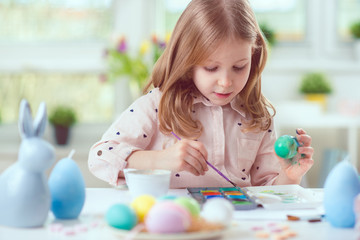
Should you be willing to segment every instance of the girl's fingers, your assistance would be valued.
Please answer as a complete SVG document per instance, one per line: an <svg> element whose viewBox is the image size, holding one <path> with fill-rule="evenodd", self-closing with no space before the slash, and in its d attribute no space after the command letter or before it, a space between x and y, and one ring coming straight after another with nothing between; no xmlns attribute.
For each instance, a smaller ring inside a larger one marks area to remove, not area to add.
<svg viewBox="0 0 360 240"><path fill-rule="evenodd" d="M197 141L191 141L190 143L192 147L199 151L203 157L205 161L207 158L207 150L206 150L204 145L201 142Z"/></svg>
<svg viewBox="0 0 360 240"><path fill-rule="evenodd" d="M183 159L185 163L193 167L199 175L204 175L204 171L201 164L200 163L198 159L194 158L191 154L187 154L187 156Z"/></svg>
<svg viewBox="0 0 360 240"><path fill-rule="evenodd" d="M207 172L208 168L206 161L207 157L207 151L202 143L198 141L190 141L187 143L189 143L191 147L188 150L189 154L191 154L194 158L198 160L201 165L203 170Z"/></svg>
<svg viewBox="0 0 360 240"><path fill-rule="evenodd" d="M314 151L315 150L311 147L311 143L312 139L303 129L300 128L295 130L297 134L296 137L300 145L298 148L298 154L292 159L291 160L287 159L283 159L279 158L280 161L279 161L282 168L290 179L293 177L297 178L301 177L306 174L306 173L311 167L314 163L314 161L312 158Z"/></svg>
<svg viewBox="0 0 360 240"><path fill-rule="evenodd" d="M307 135L305 131L302 129L297 129L296 131L298 135L296 137L298 141L301 146L310 146L311 144L312 139L311 136Z"/></svg>
<svg viewBox="0 0 360 240"><path fill-rule="evenodd" d="M177 145L177 148L179 153L178 157L181 162L178 163L180 164L178 167L179 170L185 170L190 172L194 174L195 175L204 175L205 173L208 169L206 162L205 156L207 156L207 152L203 144L200 142L189 140L184 139L180 141L179 141Z"/></svg>
<svg viewBox="0 0 360 240"><path fill-rule="evenodd" d="M299 135L296 137L301 147L302 146L310 146L311 144L312 138L308 135Z"/></svg>
<svg viewBox="0 0 360 240"><path fill-rule="evenodd" d="M314 152L314 149L311 147L299 147L298 150L298 154L299 152L302 156L306 156L301 158L311 158Z"/></svg>
<svg viewBox="0 0 360 240"><path fill-rule="evenodd" d="M310 166L312 166L314 162L314 160L307 158L303 158L305 159L299 159L299 163L303 165Z"/></svg>
<svg viewBox="0 0 360 240"><path fill-rule="evenodd" d="M301 128L297 128L299 129L296 129L296 133L299 135L304 134L306 134L306 131Z"/></svg>
<svg viewBox="0 0 360 240"><path fill-rule="evenodd" d="M204 174L207 169L207 165L205 160L202 154L197 150L193 148L189 148L188 151L188 157L185 159L189 164L194 166L201 175L205 175Z"/></svg>
<svg viewBox="0 0 360 240"><path fill-rule="evenodd" d="M184 163L181 170L183 170L191 173L196 176L199 176L200 174L192 165L187 163L188 162L184 162Z"/></svg>

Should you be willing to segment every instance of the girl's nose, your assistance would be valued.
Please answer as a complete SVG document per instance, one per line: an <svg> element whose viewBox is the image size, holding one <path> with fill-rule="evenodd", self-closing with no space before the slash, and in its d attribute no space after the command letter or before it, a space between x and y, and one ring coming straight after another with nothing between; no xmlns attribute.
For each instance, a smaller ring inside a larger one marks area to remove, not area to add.
<svg viewBox="0 0 360 240"><path fill-rule="evenodd" d="M218 85L222 86L223 87L230 87L232 85L232 81L230 75L227 73L225 73L221 75L218 81Z"/></svg>

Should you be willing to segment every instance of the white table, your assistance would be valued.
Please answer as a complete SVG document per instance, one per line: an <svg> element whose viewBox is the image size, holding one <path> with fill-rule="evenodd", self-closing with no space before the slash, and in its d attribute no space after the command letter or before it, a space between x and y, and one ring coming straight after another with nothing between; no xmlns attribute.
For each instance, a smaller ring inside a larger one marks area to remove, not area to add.
<svg viewBox="0 0 360 240"><path fill-rule="evenodd" d="M126 189L102 188L88 188L86 191L86 201L82 212L78 220L60 221L55 220L51 212L44 227L31 229L23 229L3 227L0 226L0 240L21 239L32 240L50 240L65 239L72 240L83 239L87 240L98 239L106 239L113 240L121 238L115 236L112 231L106 224L103 217L109 207L116 203L129 203L131 199L129 193ZM310 223L306 221L300 221L294 222L281 219L281 213L274 213L274 220L270 219L268 216L273 214L264 209L260 208L255 210L236 212L233 226L225 234L222 239L230 240L241 239L256 239L253 228L261 226L266 227L272 224L287 226L292 230L296 232L298 236L288 239L324 239L329 240L334 239L344 239L348 240L355 239L359 236L360 230L350 229L340 229L331 227L329 223L325 221L314 223ZM176 190L170 190L170 194L180 196L187 195L186 189L178 189ZM55 231L60 223L63 227L63 230ZM263 219L257 219L253 216L267 216ZM72 229L75 235L66 235L65 233L71 233ZM236 219L239 214L241 219ZM246 216L249 216L248 221Z"/></svg>

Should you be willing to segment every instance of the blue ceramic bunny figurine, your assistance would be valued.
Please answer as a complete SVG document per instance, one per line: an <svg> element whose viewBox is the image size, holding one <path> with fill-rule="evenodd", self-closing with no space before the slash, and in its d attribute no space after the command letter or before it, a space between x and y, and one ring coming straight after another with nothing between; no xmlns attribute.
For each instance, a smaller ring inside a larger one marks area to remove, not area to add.
<svg viewBox="0 0 360 240"><path fill-rule="evenodd" d="M30 107L26 100L22 100L20 105L19 118L19 129L22 140L19 151L18 157L18 161L5 170L0 176L0 225L23 228L34 227L38 227L42 226L48 217L51 201L50 193L45 174L45 171L52 166L55 161L55 152L53 146L41 138L46 128L47 118L45 102L40 104L36 118L33 123Z"/></svg>

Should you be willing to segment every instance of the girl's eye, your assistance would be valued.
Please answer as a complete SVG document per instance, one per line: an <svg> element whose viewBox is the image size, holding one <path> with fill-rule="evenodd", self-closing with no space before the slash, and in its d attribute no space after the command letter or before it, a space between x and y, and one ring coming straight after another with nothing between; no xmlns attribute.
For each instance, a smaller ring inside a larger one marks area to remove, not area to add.
<svg viewBox="0 0 360 240"><path fill-rule="evenodd" d="M236 72L239 71L240 71L245 68L245 66L239 67L237 66L233 66L233 68Z"/></svg>
<svg viewBox="0 0 360 240"><path fill-rule="evenodd" d="M205 70L209 72L214 72L219 68L217 67L205 67Z"/></svg>

